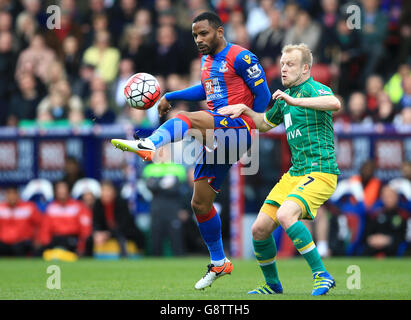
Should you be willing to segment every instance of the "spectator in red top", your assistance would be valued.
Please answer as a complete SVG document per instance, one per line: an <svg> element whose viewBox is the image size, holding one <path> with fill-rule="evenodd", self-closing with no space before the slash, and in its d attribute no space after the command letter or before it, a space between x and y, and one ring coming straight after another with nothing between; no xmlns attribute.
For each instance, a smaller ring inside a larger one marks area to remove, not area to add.
<svg viewBox="0 0 411 320"><path fill-rule="evenodd" d="M139 249L143 248L144 244L144 238L141 232L137 228L132 215L130 212L127 201L118 196L114 185L109 181L103 181L101 184L101 198L96 200L93 209L93 239L95 245L101 245L111 238L115 238L119 243L122 256L127 255L125 244L126 240L130 240L134 242Z"/></svg>
<svg viewBox="0 0 411 320"><path fill-rule="evenodd" d="M224 24L228 23L229 22L230 14L235 11L238 11L243 12L243 8L239 0L220 0L217 5L216 8L216 12L219 16Z"/></svg>
<svg viewBox="0 0 411 320"><path fill-rule="evenodd" d="M9 186L6 190L6 201L0 204L0 255L24 256L30 253L33 254L38 245L37 237L42 218L41 214L34 203L22 201L20 199L17 187L13 186Z"/></svg>
<svg viewBox="0 0 411 320"><path fill-rule="evenodd" d="M42 245L48 248L53 248L60 247L70 251L75 252L81 255L84 254L86 240L91 234L92 223L91 222L91 211L80 201L75 200L70 197L68 182L63 181L59 181L55 183L54 189L55 199L47 206L42 225L40 237Z"/></svg>

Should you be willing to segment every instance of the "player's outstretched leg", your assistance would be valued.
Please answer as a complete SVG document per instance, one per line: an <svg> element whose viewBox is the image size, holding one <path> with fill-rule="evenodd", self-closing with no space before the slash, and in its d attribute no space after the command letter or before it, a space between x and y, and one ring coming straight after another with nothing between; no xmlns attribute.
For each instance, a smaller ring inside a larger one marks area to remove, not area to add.
<svg viewBox="0 0 411 320"><path fill-rule="evenodd" d="M132 140L116 139L112 139L111 142L115 147L125 151L133 152L140 156L145 161L152 161L155 154L156 149L171 142L175 142L183 139L184 135L191 127L191 122L188 117L182 114L178 114L176 117L167 121L156 130L152 135L147 138Z"/></svg>
<svg viewBox="0 0 411 320"><path fill-rule="evenodd" d="M112 138L111 142L113 146L124 151L134 152L139 156L145 161L152 161L154 157L156 149L155 145L154 145L150 139L146 138L140 139L140 138L136 140L113 139Z"/></svg>
<svg viewBox="0 0 411 320"><path fill-rule="evenodd" d="M295 247L308 263L312 271L314 283L312 293L313 296L323 295L327 293L331 288L335 287L335 281L331 275L327 272L309 231L301 221L297 221L292 218L292 214L288 214L285 212L297 212L299 207L294 201L285 201L279 211L277 217L279 221L292 241ZM279 212L282 208L282 212Z"/></svg>
<svg viewBox="0 0 411 320"><path fill-rule="evenodd" d="M211 263L207 266L207 270L203 277L195 284L195 289L203 289L212 285L213 282L219 278L227 274L231 274L234 265L226 258L223 246L221 230L221 220L213 204L214 199L216 195L213 189L208 184L207 178L195 182L194 187L194 192L192 202L192 207L197 220L200 233L209 251L210 255ZM209 208L211 205L211 211Z"/></svg>
<svg viewBox="0 0 411 320"><path fill-rule="evenodd" d="M252 227L254 253L265 279L265 284L255 289L248 292L248 294L279 294L283 293L283 289L279 279L276 263L276 259L277 249L272 233L278 225L269 215L263 212L260 212ZM274 216L277 209L277 207L267 204L265 204L262 209L273 212Z"/></svg>

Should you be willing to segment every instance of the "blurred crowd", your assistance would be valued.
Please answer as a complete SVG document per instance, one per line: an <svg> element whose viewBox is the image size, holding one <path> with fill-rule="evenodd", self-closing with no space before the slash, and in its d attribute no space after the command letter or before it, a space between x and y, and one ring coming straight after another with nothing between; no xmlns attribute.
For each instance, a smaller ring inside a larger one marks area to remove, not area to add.
<svg viewBox="0 0 411 320"><path fill-rule="evenodd" d="M336 123L391 123L402 125L411 123L411 5L409 1L369 0L350 1L344 0L254 0L250 1L234 0L97 0L83 1L69 0L51 1L29 0L1 0L0 5L0 126L94 125L130 122L141 127L156 127L159 121L154 110L140 111L126 107L123 92L125 81L135 72L148 72L158 77L163 92L184 88L197 82L200 74L200 58L191 35L191 20L204 10L215 10L223 20L227 40L248 48L258 56L265 71L272 91L282 87L279 75L278 62L282 46L291 43L306 42L314 53L315 62L312 71L314 78L330 86L341 99L344 107L336 116ZM58 4L60 19L53 18L46 8ZM176 108L195 110L205 105L180 103ZM358 17L353 16L352 3L361 10ZM59 25L49 30L52 17Z"/></svg>
<svg viewBox="0 0 411 320"><path fill-rule="evenodd" d="M46 179L33 179L26 186L8 185L0 191L0 256L19 256L42 257L47 260L56 259L72 261L82 256L91 256L101 259L136 258L145 255L163 256L168 255L201 254L206 249L203 245L189 206L192 189L192 172L181 165L168 162L152 163L145 167L137 190L132 192L130 183L119 186L108 180L99 181L85 176L80 163L75 158L67 157L63 178L53 183ZM130 200L137 192L143 195L146 200L151 202L149 226L140 226L130 205Z"/></svg>
<svg viewBox="0 0 411 320"><path fill-rule="evenodd" d="M365 126L379 123L403 128L411 126L411 2L404 0L249 0L100 0L80 1L0 0L0 126L16 127L89 126L96 124L119 124L130 123L141 128L155 128L163 119L158 119L155 108L145 111L128 108L122 92L126 80L136 72L146 72L157 76L163 93L184 88L198 82L200 75L200 58L191 34L191 20L205 10L216 10L224 23L226 39L249 49L258 56L266 74L271 92L281 88L279 61L282 45L306 42L315 55L312 74L315 79L331 87L341 100L343 108L335 115L335 124L343 126L353 124ZM28 196L29 185L20 188L9 186L0 207L0 254L15 255L41 255L53 247L62 247L81 256L114 252L109 240L115 239L121 256L150 249L156 255L164 254L163 245L168 241L172 253L177 255L204 250L188 207L191 181L190 172L180 167L164 169L165 163L156 168L145 167L143 174L145 183L140 192L148 195L146 200L159 206L150 209L154 227L153 234L165 237L147 239L138 228L127 204L127 196L109 181L92 181L85 177L66 178L44 188L43 200ZM342 184L336 195L323 209L314 225L319 249L323 255L354 254L403 254L411 240L410 205L410 163L404 164L402 181L384 183L371 174L366 175L367 162L359 175ZM46 8L56 4L60 10L59 28L48 28L49 13ZM202 102L176 102L172 111L186 110L193 111L206 107ZM75 183L82 179L93 192L76 193ZM348 8L353 4L360 8L360 26L356 27L353 14ZM182 200L173 208L163 208L169 198ZM173 180L157 173L171 170L175 173Z"/></svg>
<svg viewBox="0 0 411 320"><path fill-rule="evenodd" d="M109 240L115 239L118 247L117 254L123 256L127 256L127 241L131 242L133 246L132 254L144 251L144 237L136 225L126 200L117 195L117 187L110 181L99 182L93 179L84 177L79 163L73 158L68 157L66 161L65 177L52 183L45 179L33 179L21 189L16 185L8 185L4 191L4 198L0 205L0 255L13 256L42 256L48 259L70 260L73 255L80 256L90 256L101 251L101 247Z"/></svg>
<svg viewBox="0 0 411 320"><path fill-rule="evenodd" d="M7 186L0 195L0 256L26 256L72 261L82 256L91 256L100 259L128 257L133 258L148 255L160 256L169 255L175 256L207 254L189 207L193 184L193 172L180 164L163 161L146 165L134 192L129 182L119 187L108 180L100 181L84 176L79 161L69 157L66 161L65 176L53 184L45 179L35 179L21 187L14 185ZM364 162L359 173L348 179L340 180L334 194L319 210L315 221L304 221L313 234L321 256L411 256L411 162L404 162L402 169L402 176L385 182L376 176L376 164L374 160ZM275 233L279 257L298 255L293 245L282 231ZM140 193L146 202L151 203L148 215L135 215L130 206L130 196ZM216 204L223 220L227 218L224 209L224 189ZM149 217L149 223L138 223L136 217Z"/></svg>
<svg viewBox="0 0 411 320"><path fill-rule="evenodd" d="M383 181L376 176L376 163L373 159L363 162L359 173L347 179L340 180L334 193L321 209L314 226L320 254L324 256L335 255L361 255L382 257L389 256L402 256L411 254L411 162L404 162L402 166L402 176L388 181Z"/></svg>

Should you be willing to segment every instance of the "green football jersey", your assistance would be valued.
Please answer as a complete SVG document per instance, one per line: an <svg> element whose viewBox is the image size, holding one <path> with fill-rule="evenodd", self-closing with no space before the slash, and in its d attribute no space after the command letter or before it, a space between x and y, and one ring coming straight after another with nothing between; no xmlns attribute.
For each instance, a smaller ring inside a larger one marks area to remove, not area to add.
<svg viewBox="0 0 411 320"><path fill-rule="evenodd" d="M292 166L289 171L290 175L295 176L305 175L311 172L322 172L334 174L340 174L336 160L334 145L334 132L331 111L323 111L306 108L287 105L283 100L276 100L274 106L264 114L264 119L267 124L274 127L284 122L288 142L291 152L291 158ZM298 85L285 90L285 93L296 98L325 96L333 94L330 88L314 80L311 76L308 80Z"/></svg>

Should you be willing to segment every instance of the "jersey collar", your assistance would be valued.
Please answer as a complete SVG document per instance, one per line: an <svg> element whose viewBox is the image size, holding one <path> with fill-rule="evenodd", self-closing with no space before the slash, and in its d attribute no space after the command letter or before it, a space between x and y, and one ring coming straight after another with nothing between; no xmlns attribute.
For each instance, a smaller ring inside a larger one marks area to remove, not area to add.
<svg viewBox="0 0 411 320"><path fill-rule="evenodd" d="M312 81L313 77L312 79L312 76L310 77L305 81L296 86L291 87L290 89L290 93L296 92L297 91L305 84Z"/></svg>
<svg viewBox="0 0 411 320"><path fill-rule="evenodd" d="M224 49L223 49L218 53L214 55L209 55L213 58L215 58L221 56L225 56L228 50L232 45L231 43L227 42L226 48L225 46Z"/></svg>

